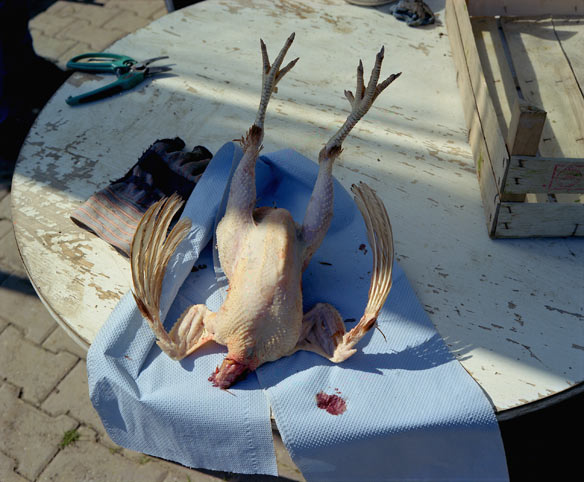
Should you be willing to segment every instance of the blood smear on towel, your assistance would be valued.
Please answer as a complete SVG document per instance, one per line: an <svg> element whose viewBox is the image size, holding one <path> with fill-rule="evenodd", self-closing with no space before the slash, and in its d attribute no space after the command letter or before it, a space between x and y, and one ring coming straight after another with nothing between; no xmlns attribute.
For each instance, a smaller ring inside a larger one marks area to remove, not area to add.
<svg viewBox="0 0 584 482"><path fill-rule="evenodd" d="M329 395L321 391L316 395L317 407L325 410L329 413L333 415L338 415L344 413L346 410L346 403L344 399L337 395Z"/></svg>

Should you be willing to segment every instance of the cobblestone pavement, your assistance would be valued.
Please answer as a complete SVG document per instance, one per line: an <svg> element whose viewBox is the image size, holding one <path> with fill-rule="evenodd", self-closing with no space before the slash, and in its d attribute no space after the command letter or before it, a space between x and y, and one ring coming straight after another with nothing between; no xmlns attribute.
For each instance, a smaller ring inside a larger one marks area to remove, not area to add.
<svg viewBox="0 0 584 482"><path fill-rule="evenodd" d="M193 470L119 447L107 435L89 400L84 349L80 347L58 326L34 292L20 259L12 228L10 213L10 184L5 181L0 184L0 482L51 481L98 481L149 482L236 480L303 480L279 440L275 440L282 478L263 476L243 476L235 474ZM46 1L49 7L31 19L29 25L36 53L64 69L66 61L76 54L88 51L101 51L117 40L167 13L164 0L102 0L98 2Z"/></svg>
<svg viewBox="0 0 584 482"><path fill-rule="evenodd" d="M135 31L167 13L167 9L163 0L102 0L94 3L85 3L65 1L57 1L51 5L43 12L31 19L29 26L33 40L36 53L54 62L62 68L70 58L78 54L91 51L102 51L116 41L128 34Z"/></svg>

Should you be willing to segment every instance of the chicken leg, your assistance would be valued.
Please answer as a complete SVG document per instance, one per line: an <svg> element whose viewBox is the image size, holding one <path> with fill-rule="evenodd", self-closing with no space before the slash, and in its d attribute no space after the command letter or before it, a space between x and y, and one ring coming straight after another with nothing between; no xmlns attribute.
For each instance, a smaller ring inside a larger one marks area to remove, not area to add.
<svg viewBox="0 0 584 482"><path fill-rule="evenodd" d="M306 247L305 252L303 270L307 267L314 253L320 245L330 225L333 214L333 182L332 171L334 162L342 151L342 143L353 128L368 111L379 94L401 75L401 73L393 74L382 82L378 84L384 53L383 46L377 55L367 88L364 84L363 71L363 64L360 60L357 70L357 80L355 94L346 90L345 95L351 106L351 112L339 130L333 135L320 152L318 157L319 169L317 178L305 215L302 226L301 235Z"/></svg>
<svg viewBox="0 0 584 482"><path fill-rule="evenodd" d="M264 133L264 122L267 108L271 95L277 90L276 85L294 66L299 59L294 59L284 67L280 69L284 59L295 37L294 33L287 39L272 66L270 63L265 43L260 40L263 65L262 72L262 88L259 106L255 121L244 137L240 140L243 150L243 156L233 176L236 181L231 183L225 214L217 228L217 246L222 267L228 279L233 275L233 267L239 251L241 242L246 239L246 235L254 225L253 212L256 201L255 166L262 144Z"/></svg>

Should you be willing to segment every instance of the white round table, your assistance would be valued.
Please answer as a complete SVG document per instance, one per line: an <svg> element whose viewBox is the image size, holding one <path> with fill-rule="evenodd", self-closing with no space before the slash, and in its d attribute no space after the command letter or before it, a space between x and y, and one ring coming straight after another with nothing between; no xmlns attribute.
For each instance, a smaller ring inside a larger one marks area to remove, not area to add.
<svg viewBox="0 0 584 482"><path fill-rule="evenodd" d="M26 269L39 295L60 324L87 348L130 283L128 262L108 244L72 223L68 215L92 194L123 175L149 145L158 138L181 136L190 148L200 143L215 153L223 143L240 137L255 119L261 81L260 35L265 41L273 58L291 31L297 35L288 57L301 60L282 82L267 111L264 152L290 147L315 160L324 141L340 126L349 109L342 90L354 89L356 66L361 57L368 72L381 44L386 50L382 75L400 71L404 74L384 92L347 141L333 173L345 187L363 179L383 198L392 221L398 260L431 319L455 356L489 396L500 419L548 404L581 390L584 371L584 241L575 239L491 240L487 235L478 183L469 145L448 37L443 22L443 1L428 2L438 15L438 25L413 29L389 15L388 8L361 8L339 0L290 2L263 0L210 0L170 14L114 44L109 50L139 59L168 54L175 75L145 82L134 90L100 102L73 108L65 104L66 98L111 82L112 76L75 74L64 84L40 114L23 147L13 181L13 215L16 237Z"/></svg>

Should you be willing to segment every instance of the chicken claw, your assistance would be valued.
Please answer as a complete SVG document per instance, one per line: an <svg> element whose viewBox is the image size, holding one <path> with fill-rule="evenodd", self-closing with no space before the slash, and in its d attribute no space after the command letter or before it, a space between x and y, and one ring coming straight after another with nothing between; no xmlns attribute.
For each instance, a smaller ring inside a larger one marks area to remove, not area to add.
<svg viewBox="0 0 584 482"><path fill-rule="evenodd" d="M278 55L273 65L270 65L266 46L263 40L260 41L263 65L262 78L262 91L259 109L254 124L263 129L265 116L269 100L273 92L277 92L277 83L292 69L299 59L297 58L288 63L284 68L280 69L282 62L294 39L295 35L293 32L286 41L285 44Z"/></svg>
<svg viewBox="0 0 584 482"><path fill-rule="evenodd" d="M363 71L363 65L360 59L357 71L357 82L355 94L345 89L345 96L348 100L352 108L351 113L342 126L331 138L321 152L319 156L319 161L322 156L327 157L336 156L334 152L339 152L343 141L357 123L368 111L379 94L401 75L401 72L391 75L381 83L378 83L384 56L384 48L383 46L376 56L376 60L367 87L364 86Z"/></svg>

